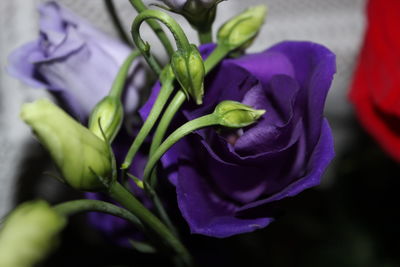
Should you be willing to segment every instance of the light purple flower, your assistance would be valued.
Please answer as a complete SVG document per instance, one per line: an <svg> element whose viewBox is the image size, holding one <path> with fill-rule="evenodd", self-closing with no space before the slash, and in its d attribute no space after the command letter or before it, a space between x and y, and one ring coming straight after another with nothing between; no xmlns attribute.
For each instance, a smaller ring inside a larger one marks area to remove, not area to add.
<svg viewBox="0 0 400 267"><path fill-rule="evenodd" d="M32 87L46 88L59 99L66 109L82 121L86 120L91 110L98 101L108 93L119 67L130 52L130 48L121 42L106 35L92 26L86 21L54 2L49 2L39 6L40 18L40 35L38 39L19 48L10 55L8 69L9 73ZM139 64L135 63L135 79L129 83L129 89L125 101L129 110L134 109L137 105L137 88L144 81L143 72L137 70Z"/></svg>
<svg viewBox="0 0 400 267"><path fill-rule="evenodd" d="M261 53L248 55L235 59L225 59L206 79L203 106L187 103L182 113L187 121L212 112L215 106L223 100L235 100L251 106L256 109L265 109L266 113L256 124L235 132L230 131L218 132L211 128L204 129L180 141L167 152L162 159L165 170L168 170L170 180L176 187L178 205L192 232L221 238L241 233L250 232L266 226L274 220L273 207L282 199L296 195L306 189L318 185L325 169L334 155L332 134L327 121L322 115L326 96L336 70L334 54L324 47L311 42L282 42ZM149 102L140 110L145 117L160 87L155 87ZM213 45L202 46L202 54L207 55L213 50Z"/></svg>

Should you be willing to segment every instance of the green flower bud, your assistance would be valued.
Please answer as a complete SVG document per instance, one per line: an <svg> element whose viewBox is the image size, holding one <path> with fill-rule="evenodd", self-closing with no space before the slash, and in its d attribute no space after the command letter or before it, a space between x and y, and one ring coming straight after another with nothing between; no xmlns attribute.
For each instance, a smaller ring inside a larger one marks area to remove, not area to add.
<svg viewBox="0 0 400 267"><path fill-rule="evenodd" d="M108 144L99 138L72 118L61 109L46 99L27 104L23 105L20 116L27 124L31 126L40 141L50 153L52 157L67 183L71 186L76 189L87 191L98 191L104 189L103 181L99 181L98 175L106 179L111 179L112 169L111 157Z"/></svg>
<svg viewBox="0 0 400 267"><path fill-rule="evenodd" d="M57 244L59 234L66 224L66 219L54 210L44 201L39 201L25 202L19 206L11 213L7 216L0 231L0 266L13 267L31 267L46 257Z"/></svg>
<svg viewBox="0 0 400 267"><path fill-rule="evenodd" d="M107 141L111 142L115 137L119 130L121 126L123 118L123 106L119 98L111 96L106 96L96 105L91 114L88 127L91 132L92 132L101 139L105 141L104 136L106 137Z"/></svg>
<svg viewBox="0 0 400 267"><path fill-rule="evenodd" d="M231 19L221 26L217 34L218 43L227 47L231 49L243 49L250 45L258 33L265 19L267 11L267 7L263 5L253 7L249 8L240 14Z"/></svg>
<svg viewBox="0 0 400 267"><path fill-rule="evenodd" d="M214 110L213 114L217 116L219 125L232 128L241 128L250 125L258 120L266 111L264 110L256 110L250 107L239 102L227 100L219 103Z"/></svg>
<svg viewBox="0 0 400 267"><path fill-rule="evenodd" d="M204 82L205 70L204 63L200 54L196 46L191 44L189 51L177 50L173 55L171 59L171 66L176 78L184 91L187 97L191 97L198 105L202 104L202 100L204 93Z"/></svg>

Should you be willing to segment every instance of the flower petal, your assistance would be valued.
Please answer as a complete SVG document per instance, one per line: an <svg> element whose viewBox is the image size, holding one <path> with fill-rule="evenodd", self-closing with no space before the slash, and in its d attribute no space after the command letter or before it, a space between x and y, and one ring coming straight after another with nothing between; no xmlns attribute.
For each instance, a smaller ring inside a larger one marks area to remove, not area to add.
<svg viewBox="0 0 400 267"><path fill-rule="evenodd" d="M222 199L214 192L206 182L207 178L200 172L201 168L199 168L190 162L180 162L179 177L178 183L176 189L177 190L178 204L183 216L190 226L191 232L221 238L240 233L251 232L257 229L262 228L274 220L271 218L244 219L233 216L236 208L233 204Z"/></svg>

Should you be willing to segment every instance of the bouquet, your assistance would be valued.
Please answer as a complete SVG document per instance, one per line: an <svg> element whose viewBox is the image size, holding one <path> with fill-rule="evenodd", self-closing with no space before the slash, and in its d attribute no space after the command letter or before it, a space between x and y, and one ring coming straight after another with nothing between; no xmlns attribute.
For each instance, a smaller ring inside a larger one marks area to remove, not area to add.
<svg viewBox="0 0 400 267"><path fill-rule="evenodd" d="M122 40L113 39L96 29L86 21L55 2L40 5L40 34L38 39L17 49L10 55L8 70L10 74L33 87L47 88L59 105L44 98L22 106L20 116L51 156L59 172L56 177L67 186L85 193L85 198L52 205L44 200L32 200L19 206L6 217L0 233L0 266L32 266L44 259L54 248L71 215L90 211L89 223L110 237L111 242L143 252L164 253L174 266L195 266L199 259L194 257L187 240L180 238L187 232L217 238L224 238L264 228L276 219L275 206L282 200L319 184L324 171L334 156L332 132L323 114L325 100L335 72L335 55L325 47L312 42L288 41L279 43L259 53L250 54L245 51L256 40L267 14L267 6L250 7L219 26L216 36L211 33L220 0L163 1L150 8L138 0L129 0L138 14L132 22L130 37L122 27L112 1L108 0L107 5ZM170 59L164 64L154 55L150 44L141 38L140 26L147 22L163 45ZM198 33L198 41L189 39L171 14L183 16ZM144 84L153 84L150 95L143 104L139 99ZM138 234L114 236L121 227L128 227ZM177 208L188 228L180 226L172 215ZM166 193L171 185L175 192L172 197ZM145 71L146 67L156 76L155 80ZM140 124L131 123L134 117Z"/></svg>

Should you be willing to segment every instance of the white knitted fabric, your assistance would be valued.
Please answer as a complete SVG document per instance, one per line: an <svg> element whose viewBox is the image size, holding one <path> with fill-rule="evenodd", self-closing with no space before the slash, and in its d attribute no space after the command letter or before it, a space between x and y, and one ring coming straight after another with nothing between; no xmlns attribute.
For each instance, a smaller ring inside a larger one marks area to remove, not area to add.
<svg viewBox="0 0 400 267"><path fill-rule="evenodd" d="M364 0L241 0L230 0L220 3L215 28L233 15L240 12L247 6L261 4L267 4L269 8L268 18L258 38L249 51L260 51L277 42L285 40L307 40L317 42L324 45L336 53L338 70L332 89L328 97L328 103L325 112L329 119L334 132L337 154L351 139L351 110L346 98L347 90L362 37L364 26ZM20 105L41 96L46 95L44 91L31 89L8 75L4 71L7 55L14 49L22 44L35 39L37 35L37 13L34 6L43 1L37 0L15 0L11 1L0 1L0 101L0 217L6 213L12 205L16 177L23 167L20 161L26 148L25 144L32 141L32 136L26 126L21 123L18 117ZM59 0L58 2L68 7L111 35L116 35L102 1L74 0ZM136 13L131 7L128 0L115 0L119 14L124 20L124 24L127 30ZM159 51L162 55L162 50L156 38L144 25L142 29L144 39L148 40L152 45L153 51ZM183 25L191 40L197 41L196 35L182 18L177 19ZM157 1L144 1L150 3Z"/></svg>

